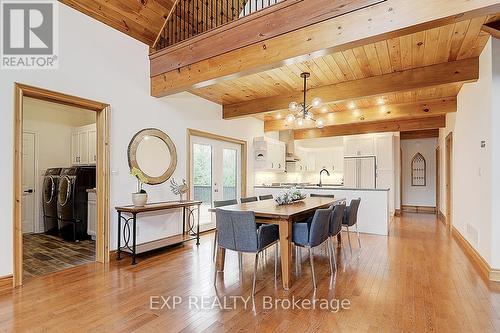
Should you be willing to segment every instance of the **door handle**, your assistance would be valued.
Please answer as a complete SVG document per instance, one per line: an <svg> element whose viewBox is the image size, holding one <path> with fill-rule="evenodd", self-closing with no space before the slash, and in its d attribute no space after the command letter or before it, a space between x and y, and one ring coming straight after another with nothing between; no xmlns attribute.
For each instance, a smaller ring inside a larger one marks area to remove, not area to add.
<svg viewBox="0 0 500 333"><path fill-rule="evenodd" d="M32 194L34 192L33 189L27 189L29 190L25 190L24 193L27 193Z"/></svg>

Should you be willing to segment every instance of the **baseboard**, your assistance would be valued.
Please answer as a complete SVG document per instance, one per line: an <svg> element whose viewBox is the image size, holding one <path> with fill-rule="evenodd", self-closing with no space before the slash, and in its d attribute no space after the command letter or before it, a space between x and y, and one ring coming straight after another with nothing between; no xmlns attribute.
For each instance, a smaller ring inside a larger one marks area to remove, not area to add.
<svg viewBox="0 0 500 333"><path fill-rule="evenodd" d="M13 276L11 275L8 276L0 277L0 293L1 293L12 290L13 288Z"/></svg>
<svg viewBox="0 0 500 333"><path fill-rule="evenodd" d="M395 209L395 213L393 214L397 217L400 217L401 215L401 209Z"/></svg>
<svg viewBox="0 0 500 333"><path fill-rule="evenodd" d="M483 257L477 251L463 236L455 227L452 227L452 234L464 252L479 270L483 277L490 281L496 282L500 282L500 269L492 269Z"/></svg>
<svg viewBox="0 0 500 333"><path fill-rule="evenodd" d="M446 227L447 225L446 216L440 211L442 210L439 210L438 213L438 218Z"/></svg>
<svg viewBox="0 0 500 333"><path fill-rule="evenodd" d="M435 214L436 212L436 207L426 206L419 206L407 205L403 205L402 207L402 211L405 212L420 213L424 213Z"/></svg>

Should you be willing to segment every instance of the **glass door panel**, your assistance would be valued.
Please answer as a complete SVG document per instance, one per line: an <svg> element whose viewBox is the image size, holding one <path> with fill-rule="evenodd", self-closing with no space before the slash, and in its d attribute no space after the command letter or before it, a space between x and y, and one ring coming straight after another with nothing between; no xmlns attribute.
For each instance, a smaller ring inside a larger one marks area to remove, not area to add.
<svg viewBox="0 0 500 333"><path fill-rule="evenodd" d="M230 200L237 199L238 185L238 161L237 157L238 155L236 149L231 149L223 148L223 200Z"/></svg>
<svg viewBox="0 0 500 333"><path fill-rule="evenodd" d="M212 166L213 156L213 150L211 145L195 143L193 143L193 154L192 158L193 178L193 199L198 200L203 202L201 208L200 225L212 224L212 217L209 211L211 207L213 199L212 200L213 189L212 185L213 183L212 178L213 170Z"/></svg>

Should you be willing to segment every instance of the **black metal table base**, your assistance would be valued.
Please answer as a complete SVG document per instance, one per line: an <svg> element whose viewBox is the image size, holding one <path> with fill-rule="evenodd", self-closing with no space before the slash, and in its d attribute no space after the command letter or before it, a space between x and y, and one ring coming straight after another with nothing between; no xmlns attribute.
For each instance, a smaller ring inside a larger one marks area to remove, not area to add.
<svg viewBox="0 0 500 333"><path fill-rule="evenodd" d="M122 260L121 256L122 252L129 253L132 259L131 264L134 265L138 262L136 261L137 253L137 213L130 213L132 216L124 216L122 211L118 211L118 237L117 260ZM200 245L200 206L193 207L183 207L183 235L188 234L196 237L196 245ZM194 220L194 212L197 211L198 217L197 224ZM176 245L184 243L186 241L180 241L180 242L168 245ZM122 235L124 243L122 247ZM122 227L122 221L123 223L123 230ZM132 222L132 228L130 225Z"/></svg>

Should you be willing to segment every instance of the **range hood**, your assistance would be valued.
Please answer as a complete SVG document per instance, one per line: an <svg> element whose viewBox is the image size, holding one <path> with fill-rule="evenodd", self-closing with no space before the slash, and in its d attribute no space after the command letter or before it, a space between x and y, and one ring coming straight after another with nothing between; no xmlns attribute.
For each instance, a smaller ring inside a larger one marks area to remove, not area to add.
<svg viewBox="0 0 500 333"><path fill-rule="evenodd" d="M300 159L295 153L295 146L294 131L292 130L287 130L283 131L279 131L279 140L286 143L286 162L296 162L300 161Z"/></svg>

